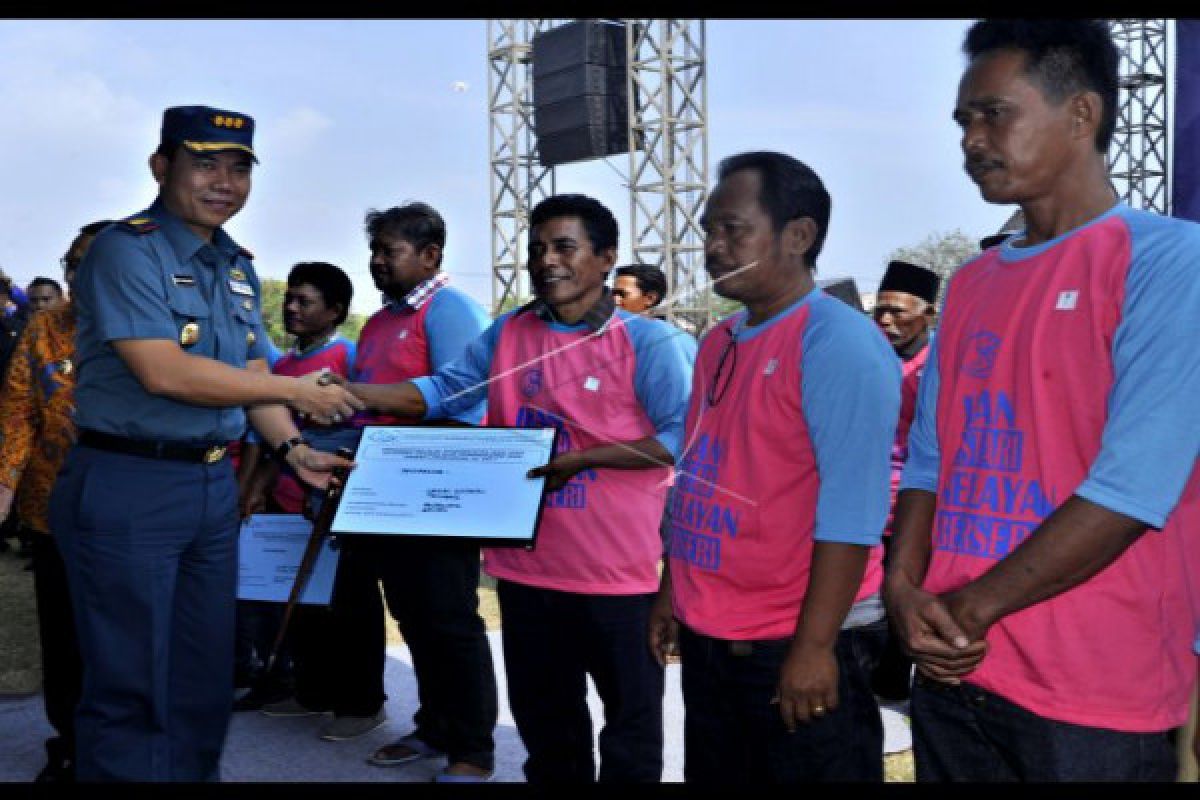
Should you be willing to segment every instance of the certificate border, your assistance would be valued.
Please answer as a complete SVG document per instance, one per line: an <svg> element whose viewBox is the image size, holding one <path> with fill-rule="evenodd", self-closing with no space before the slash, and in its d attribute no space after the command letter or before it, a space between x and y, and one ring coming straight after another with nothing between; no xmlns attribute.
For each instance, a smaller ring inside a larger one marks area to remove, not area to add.
<svg viewBox="0 0 1200 800"><path fill-rule="evenodd" d="M544 513L548 481L543 478L532 534L528 539L507 537L503 538L412 533L373 533L333 530L331 525L330 536L341 536L399 537L433 541L469 542L488 547L513 548L519 547L531 551L535 549L536 543ZM438 428L450 430L476 429L483 430L520 430L524 431L543 430L553 430L550 449L550 458L553 459L557 453L560 431L556 426L537 426L531 427L504 425L472 425L459 423L455 424L390 425L364 425L355 448L355 459L368 429Z"/></svg>

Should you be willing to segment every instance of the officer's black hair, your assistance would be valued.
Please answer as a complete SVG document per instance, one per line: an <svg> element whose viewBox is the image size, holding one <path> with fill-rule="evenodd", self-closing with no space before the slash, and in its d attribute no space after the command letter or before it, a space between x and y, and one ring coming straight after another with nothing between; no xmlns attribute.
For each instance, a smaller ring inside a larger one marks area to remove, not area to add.
<svg viewBox="0 0 1200 800"><path fill-rule="evenodd" d="M722 160L718 166L718 182L739 171L753 169L760 175L759 203L772 219L772 230L778 233L792 220L807 217L813 220L817 230L813 243L804 256L806 265L814 270L826 235L831 211L831 198L818 175L807 165L788 155L771 151L751 151L733 155Z"/></svg>
<svg viewBox="0 0 1200 800"><path fill-rule="evenodd" d="M37 276L28 285L26 292L27 294L33 290L36 286L48 286L53 288L59 296L64 296L63 288L59 282L49 277Z"/></svg>
<svg viewBox="0 0 1200 800"><path fill-rule="evenodd" d="M614 272L614 277L627 276L634 277L638 288L643 294L653 292L657 297L652 307L657 305L666 297L667 289L667 282L665 273L657 267L644 264L631 264L618 267Z"/></svg>
<svg viewBox="0 0 1200 800"><path fill-rule="evenodd" d="M530 227L534 228L551 219L563 217L576 217L581 220L586 230L594 252L599 253L610 248L616 248L618 243L618 228L616 220L610 210L592 197L581 194L559 194L544 199L535 206L530 215Z"/></svg>
<svg viewBox="0 0 1200 800"><path fill-rule="evenodd" d="M440 268L446 239L446 227L442 216L431 206L422 202L411 202L405 205L389 208L382 211L371 209L365 214L365 228L369 242L376 239L381 233L403 239L413 246L419 253L431 245L437 245L439 251L437 264Z"/></svg>
<svg viewBox="0 0 1200 800"><path fill-rule="evenodd" d="M1096 149L1103 154L1107 150L1115 132L1118 89L1118 69L1119 55L1106 22L1102 20L1006 19L990 19L977 21L967 32L962 48L971 61L999 50L1021 51L1026 54L1026 74L1035 80L1049 100L1059 104L1070 95L1082 91L1094 91L1100 96L1103 106L1095 140Z"/></svg>
<svg viewBox="0 0 1200 800"><path fill-rule="evenodd" d="M305 284L313 286L321 295L326 307L341 306L341 311L334 325L341 325L347 319L353 294L353 285L347 273L335 265L325 262L301 262L294 265L288 274L287 281L288 287L295 288Z"/></svg>

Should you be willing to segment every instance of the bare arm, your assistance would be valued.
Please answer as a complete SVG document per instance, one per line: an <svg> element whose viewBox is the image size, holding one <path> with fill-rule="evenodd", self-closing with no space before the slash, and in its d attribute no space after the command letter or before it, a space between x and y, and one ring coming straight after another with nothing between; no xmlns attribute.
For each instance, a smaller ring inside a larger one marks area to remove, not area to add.
<svg viewBox="0 0 1200 800"><path fill-rule="evenodd" d="M841 627L861 585L869 551L866 546L837 542L815 542L809 581L795 633L780 672L778 691L780 711L785 727L792 732L797 722L805 723L838 706L838 672L835 649Z"/></svg>
<svg viewBox="0 0 1200 800"><path fill-rule="evenodd" d="M381 413L418 418L424 417L427 411L427 407L424 397L414 384L408 381L394 384L380 384L346 383L345 388L363 403L367 409Z"/></svg>
<svg viewBox="0 0 1200 800"><path fill-rule="evenodd" d="M187 354L173 341L162 339L123 339L112 341L114 349L148 392L191 404L210 407L246 406L285 403L298 411L326 419L335 413L347 418L363 406L339 386L322 386L317 383L318 373L299 379L269 374L262 359L251 362L247 369L240 369L209 358ZM268 438L270 444L278 443Z"/></svg>
<svg viewBox="0 0 1200 800"><path fill-rule="evenodd" d="M1144 523L1073 495L1044 520L1038 528L1008 556L982 575L959 589L943 596L943 600L971 638L981 638L990 626L1009 614L1044 601L1083 583L1109 565L1147 530Z"/></svg>
<svg viewBox="0 0 1200 800"><path fill-rule="evenodd" d="M652 436L631 442L597 446L586 450L570 451L555 456L548 464L529 470L528 477L547 476L547 489L553 491L562 487L576 474L584 469L597 468L622 469L642 469L674 465L674 457L658 439Z"/></svg>
<svg viewBox="0 0 1200 800"><path fill-rule="evenodd" d="M960 677L973 670L986 653L986 642L972 641L943 601L921 588L928 568L937 495L924 490L906 489L899 493L896 506L892 550L884 588L884 597L891 623L920 671L933 679L957 684Z"/></svg>

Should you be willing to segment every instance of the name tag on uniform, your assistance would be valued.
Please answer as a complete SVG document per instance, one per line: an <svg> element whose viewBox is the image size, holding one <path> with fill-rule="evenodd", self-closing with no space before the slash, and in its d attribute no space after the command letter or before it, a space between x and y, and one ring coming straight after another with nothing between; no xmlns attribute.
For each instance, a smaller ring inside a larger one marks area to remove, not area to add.
<svg viewBox="0 0 1200 800"><path fill-rule="evenodd" d="M250 284L230 278L229 283L230 290L235 294L253 297L254 293L253 287Z"/></svg>
<svg viewBox="0 0 1200 800"><path fill-rule="evenodd" d="M171 277L175 286L183 286L194 287L196 282L194 277L190 275L173 274Z"/></svg>

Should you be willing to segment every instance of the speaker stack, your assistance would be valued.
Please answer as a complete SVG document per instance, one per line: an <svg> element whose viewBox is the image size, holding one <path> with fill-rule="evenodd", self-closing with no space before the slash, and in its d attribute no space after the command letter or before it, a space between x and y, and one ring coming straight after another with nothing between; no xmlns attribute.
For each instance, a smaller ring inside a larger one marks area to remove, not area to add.
<svg viewBox="0 0 1200 800"><path fill-rule="evenodd" d="M537 34L533 37L533 78L534 130L540 164L547 167L629 152L626 26L621 22L583 18Z"/></svg>

